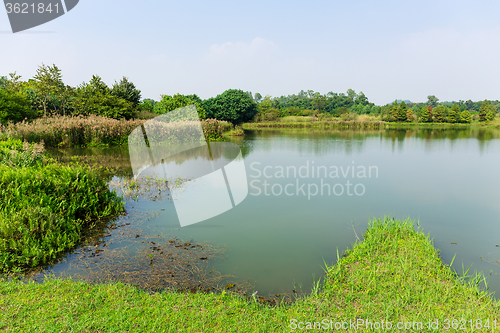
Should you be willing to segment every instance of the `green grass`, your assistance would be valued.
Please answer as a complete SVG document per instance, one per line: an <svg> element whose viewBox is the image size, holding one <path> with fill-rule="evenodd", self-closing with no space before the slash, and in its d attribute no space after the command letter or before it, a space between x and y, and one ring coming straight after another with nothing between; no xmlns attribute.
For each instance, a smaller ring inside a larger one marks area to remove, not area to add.
<svg viewBox="0 0 500 333"><path fill-rule="evenodd" d="M322 324L324 319L331 323L362 320L380 323L390 321L395 329L398 322L411 323L415 328L407 331L446 331L447 320L459 320L463 319L468 330L479 318L484 325L489 319L490 329L481 329L481 333L500 331L500 305L486 292L479 290L478 285L480 275L476 275L471 279L458 275L442 263L429 237L415 229L411 220L399 221L385 218L376 219L371 222L362 242L358 242L333 266L326 268L326 276L323 283L316 286L310 296L297 300L294 304L272 307L261 304L258 298L249 301L227 293L217 294L197 294L170 292L148 294L133 287L118 283L103 285L92 285L68 280L50 279L42 284L0 281L0 329L18 332L34 331L41 332L261 332L293 331L294 325L318 322ZM428 323L439 319L439 328L435 330L429 329ZM365 323L358 330L378 332L378 331ZM348 325L346 331L357 331ZM420 321L423 329L416 327ZM324 331L320 330L301 330L297 331Z"/></svg>

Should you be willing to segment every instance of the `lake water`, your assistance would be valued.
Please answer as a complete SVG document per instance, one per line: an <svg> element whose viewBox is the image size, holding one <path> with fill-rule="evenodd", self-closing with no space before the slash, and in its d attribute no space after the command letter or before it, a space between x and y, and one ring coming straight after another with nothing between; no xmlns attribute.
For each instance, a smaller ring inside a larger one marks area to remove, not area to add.
<svg viewBox="0 0 500 333"><path fill-rule="evenodd" d="M500 166L500 132L495 130L464 129L456 130L324 131L282 129L246 131L245 137L233 140L242 150L250 191L245 200L229 211L200 223L181 228L173 202L152 197L126 201L127 214L114 221L120 227L103 232L99 246L106 250L99 254L101 260L107 252L121 250L121 256L108 258L108 273L146 248L151 250L154 244L173 244L172 239L194 244L209 244L226 250L220 258L206 261L206 269L233 276L220 282L234 281L238 285L246 281L260 295L290 293L294 290L309 292L314 280L324 276L323 265L336 263L337 250L341 253L363 235L371 218L389 215L398 218L410 217L417 220L425 233L429 233L444 262L448 264L456 254L453 267L459 271L472 265L471 270L481 271L487 276L490 290L500 295ZM52 154L108 156L107 165L119 168L112 181L117 184L132 173L128 163L128 150L123 147L97 150L57 150ZM57 265L44 271L60 275L74 274L100 276L90 265L100 263L93 255L84 266L74 264L85 261L81 250L70 254ZM204 254L194 254L202 259Z"/></svg>

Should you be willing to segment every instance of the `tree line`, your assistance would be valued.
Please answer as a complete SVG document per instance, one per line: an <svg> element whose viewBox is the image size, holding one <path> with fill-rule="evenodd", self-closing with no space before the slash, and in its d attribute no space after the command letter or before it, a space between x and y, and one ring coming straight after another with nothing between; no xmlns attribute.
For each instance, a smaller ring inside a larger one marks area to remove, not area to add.
<svg viewBox="0 0 500 333"><path fill-rule="evenodd" d="M52 115L97 115L117 119L128 119L135 118L148 119L184 106L195 104L201 119L212 118L228 121L234 124L251 121L275 120L281 117L292 116L306 116L322 114L337 116L369 114L386 121L409 122L415 121L424 122L471 122L476 116L479 121L492 120L500 109L500 101L487 101L479 102L465 101L440 103L434 95L429 95L426 103L396 102L380 106L371 103L363 92L358 93L352 89L348 89L346 93L333 93L321 94L312 90L302 90L297 94L277 97L263 96L259 93L254 94L237 89L229 89L214 97L203 100L195 94L189 95L162 95L160 100L142 99L141 92L128 78L124 77L110 87L104 83L100 76L94 74L90 80L74 87L65 84L62 79L62 72L55 64L48 66L41 64L37 69L34 77L26 81L14 72L6 76L0 76L0 123L16 122Z"/></svg>

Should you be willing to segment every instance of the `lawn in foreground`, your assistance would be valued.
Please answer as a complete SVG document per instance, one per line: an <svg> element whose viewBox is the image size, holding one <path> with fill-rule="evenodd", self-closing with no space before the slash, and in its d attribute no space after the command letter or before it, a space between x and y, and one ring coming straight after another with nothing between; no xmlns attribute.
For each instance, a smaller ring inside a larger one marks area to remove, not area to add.
<svg viewBox="0 0 500 333"><path fill-rule="evenodd" d="M272 307L253 301L248 301L229 294L197 294L166 292L150 295L133 287L121 284L93 285L67 280L52 279L40 284L0 280L0 329L24 332L30 331L45 332L164 332L221 332L323 331L326 327L344 331L378 331L391 325L395 331L399 322L407 326L407 331L447 331L454 331L454 326L484 332L500 331L500 302L494 301L491 295L477 288L478 274L475 280L463 281L447 266L442 263L429 237L419 230L415 231L413 222L409 220L401 221L384 218L371 221L362 242L356 243L336 265L326 268L327 273L319 292L317 288L309 297L297 300L295 304ZM429 321L435 323L429 329Z"/></svg>

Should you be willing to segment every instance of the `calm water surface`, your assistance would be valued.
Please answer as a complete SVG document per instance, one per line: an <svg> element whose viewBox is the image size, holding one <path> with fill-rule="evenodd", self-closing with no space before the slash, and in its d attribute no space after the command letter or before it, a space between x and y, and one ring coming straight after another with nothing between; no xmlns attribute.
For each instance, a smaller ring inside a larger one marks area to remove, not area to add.
<svg viewBox="0 0 500 333"><path fill-rule="evenodd" d="M324 263L335 264L337 249L341 253L365 233L370 218L390 215L399 218L409 217L418 220L423 231L430 234L445 263L449 263L456 254L454 268L461 272L462 266L486 273L490 290L500 293L500 131L463 129L458 130L330 131L278 130L247 131L244 138L234 140L242 148L249 185L249 194L243 202L228 212L197 224L181 228L172 202L168 200L156 201L142 199L126 202L127 215L119 218L117 224L130 223L131 230L118 228L109 233L123 233L121 242L110 243L107 249L121 249L131 258L145 244L128 242L140 235L140 239L161 236L225 247L224 257L210 263L211 269L233 276L232 281L248 281L260 295L289 292L293 289L309 292L314 280L323 276ZM119 170L112 181L118 181L131 174L127 149L115 148L102 150L61 150L51 152L55 154L92 154L109 156L109 166L116 165ZM76 260L73 254L47 271L56 275L85 274L85 268L72 268L72 261ZM137 234L132 227L141 227Z"/></svg>

